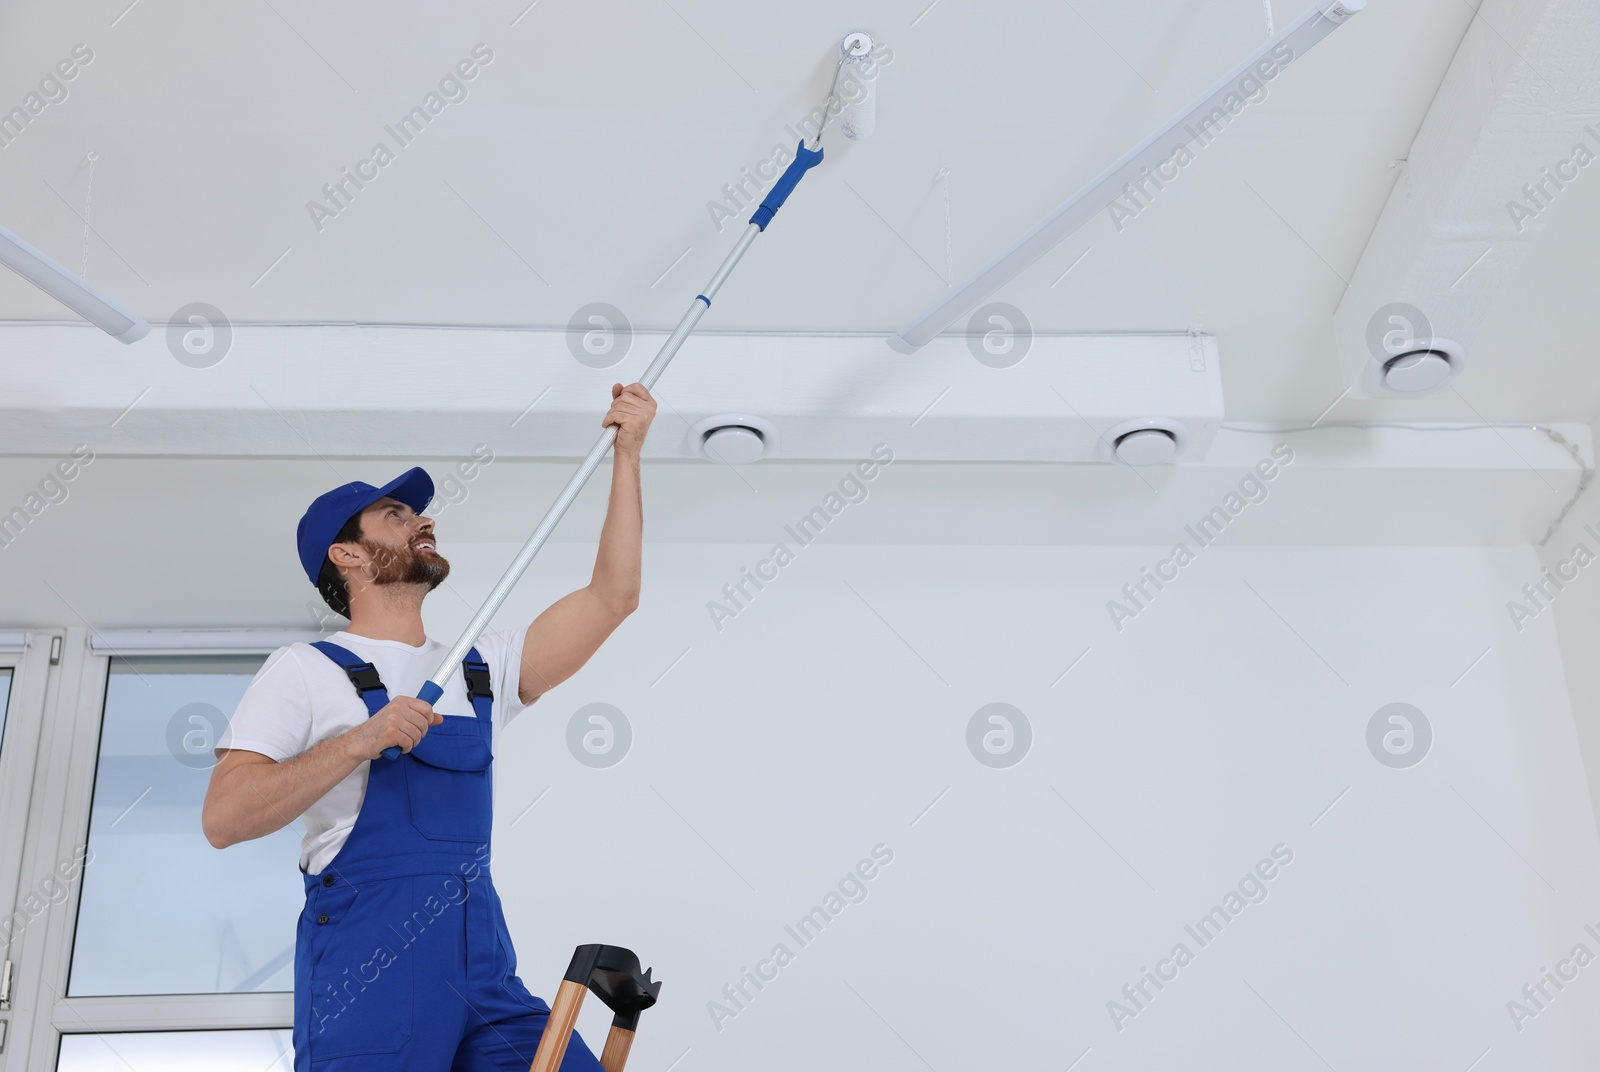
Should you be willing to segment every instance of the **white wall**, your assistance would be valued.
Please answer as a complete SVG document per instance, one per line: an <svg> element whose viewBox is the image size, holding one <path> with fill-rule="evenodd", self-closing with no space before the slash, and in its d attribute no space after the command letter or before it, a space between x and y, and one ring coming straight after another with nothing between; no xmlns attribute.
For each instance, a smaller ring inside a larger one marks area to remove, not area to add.
<svg viewBox="0 0 1600 1072"><path fill-rule="evenodd" d="M548 997L578 942L631 945L666 983L663 1004L645 1017L634 1061L641 1068L776 1069L865 1065L946 1070L984 1066L1099 1069L1399 1067L1582 1069L1600 1040L1600 968L1587 967L1519 1030L1506 1005L1581 942L1599 954L1600 841L1584 758L1596 769L1592 640L1600 634L1600 592L1586 576L1518 632L1505 606L1542 568L1531 546L1461 547L1545 525L1572 487L1549 462L1457 475L1410 460L1396 475L1339 459L1342 440L1296 442L1291 473L1117 632L1105 606L1171 550L1113 533L1079 546L1094 524L1175 538L1269 449L1255 436L1218 465L1150 475L1071 467L904 467L872 485L876 508L852 507L718 632L705 608L843 475L843 465L716 470L650 471L644 603L588 666L513 723L501 742L496 870L529 987ZM312 624L286 542L306 490L330 482L313 461L160 462L106 457L2 557L7 611L19 625L85 618L94 625ZM496 464L446 521L453 576L428 605L429 633L451 638L512 556L519 523L545 508L556 464ZM590 577L603 487L598 479L494 624L518 625ZM1367 748L1368 720L1392 702L1416 704L1433 724L1432 751L1411 769L1384 767ZM632 723L632 750L611 769L583 767L566 746L568 719L590 702L616 705ZM991 769L967 751L968 723L981 706L1015 704L1032 723L1032 748L1016 767ZM1185 933L1278 844L1295 857L1206 949ZM786 932L879 843L895 856L805 948ZM1106 1006L1182 941L1195 959L1119 1031ZM782 941L795 959L718 1030L707 1006ZM598 1044L607 1017L592 1002L581 1028ZM8 459L14 492L42 461ZM138 558L106 545L108 532L134 540ZM388 462L349 467L353 478L396 468ZM704 543L721 531L763 542ZM1600 519L1585 499L1572 518Z"/></svg>
<svg viewBox="0 0 1600 1072"><path fill-rule="evenodd" d="M499 757L496 872L530 987L548 994L579 941L630 944L666 981L662 1006L645 1017L634 1059L641 1067L723 1069L859 1066L1063 1068L1088 1049L1082 1069L1263 1068L1417 1067L1478 1068L1583 1069L1600 1041L1600 967L1590 967L1518 1031L1506 1004L1581 941L1597 953L1600 853L1552 615L1515 632L1503 604L1538 567L1531 549L1209 547L1119 635L1103 605L1166 548L866 547L810 546L718 634L703 606L766 546L650 546L645 604L588 667L512 724ZM1022 709L1034 728L1031 752L1011 769L985 768L966 750L966 723L979 707L1000 700ZM566 720L591 701L616 705L634 728L631 753L609 770L582 767L565 747ZM1416 704L1435 730L1431 753L1410 770L1385 767L1366 748L1366 723L1382 704ZM1207 949L1184 932L1279 843L1295 856ZM880 842L895 857L806 948L784 932ZM1196 956L1146 1009L1117 1029L1106 1005L1181 940ZM795 959L718 1031L707 1005L781 941ZM525 611L587 577L589 550L560 545L517 599ZM458 556L456 578L490 580L505 552L478 548ZM450 633L457 613L438 602L432 632ZM581 1026L595 1040L605 1020L595 1006Z"/></svg>
<svg viewBox="0 0 1600 1072"><path fill-rule="evenodd" d="M1591 488L1579 498L1559 529L1539 551L1541 577L1529 577L1524 583L1544 586L1536 595L1546 605L1539 617L1551 617L1556 622L1580 751L1587 771L1596 818L1600 822L1600 666L1595 657L1595 642L1600 636L1600 580L1590 556L1600 556L1600 540L1588 530L1600 531L1600 507ZM1510 595L1523 609L1532 609L1532 602L1523 595ZM1507 616L1527 621L1518 610L1514 615L1508 604Z"/></svg>

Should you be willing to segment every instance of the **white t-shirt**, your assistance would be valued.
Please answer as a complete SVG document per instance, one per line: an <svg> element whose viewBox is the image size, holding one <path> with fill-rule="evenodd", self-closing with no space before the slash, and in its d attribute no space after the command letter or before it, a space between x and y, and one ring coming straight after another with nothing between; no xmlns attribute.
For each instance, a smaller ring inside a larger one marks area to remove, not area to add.
<svg viewBox="0 0 1600 1072"><path fill-rule="evenodd" d="M249 750L279 762L300 755L319 742L359 726L369 717L366 707L344 670L320 651L304 642L275 650L255 676L216 745L217 749ZM300 866L305 873L316 875L331 862L348 837L363 801L371 761L362 763L306 810ZM421 648L391 640L370 639L341 631L325 638L374 665L390 697L414 696L448 651L448 646L430 638ZM525 625L522 629L483 633L475 647L490 669L493 693L492 744L497 744L500 731L524 707L517 698ZM434 707L441 716L474 717L459 663L443 684L443 694Z"/></svg>

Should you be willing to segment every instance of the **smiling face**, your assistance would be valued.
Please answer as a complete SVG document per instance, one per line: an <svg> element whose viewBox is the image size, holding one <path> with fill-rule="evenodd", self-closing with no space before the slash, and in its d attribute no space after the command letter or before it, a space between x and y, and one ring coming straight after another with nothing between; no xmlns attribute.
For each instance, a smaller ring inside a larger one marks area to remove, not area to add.
<svg viewBox="0 0 1600 1072"><path fill-rule="evenodd" d="M408 505L386 496L365 509L360 516L361 538L357 545L364 554L358 576L373 585L406 584L424 585L430 591L447 578L450 568L448 561L438 554L433 519L416 514Z"/></svg>

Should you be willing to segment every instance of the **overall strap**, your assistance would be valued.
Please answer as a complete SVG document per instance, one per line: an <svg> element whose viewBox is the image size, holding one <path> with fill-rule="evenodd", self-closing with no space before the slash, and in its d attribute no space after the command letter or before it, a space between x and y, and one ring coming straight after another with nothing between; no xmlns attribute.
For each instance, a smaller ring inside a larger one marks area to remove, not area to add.
<svg viewBox="0 0 1600 1072"><path fill-rule="evenodd" d="M362 660L348 649L328 641L318 641L311 644L344 670L368 709L369 717L375 714L390 702L386 689L373 665Z"/></svg>
<svg viewBox="0 0 1600 1072"><path fill-rule="evenodd" d="M492 721L492 705L493 695L491 683L492 679L488 665L481 658L477 649L472 647L462 663L462 670L467 692L477 718L486 722Z"/></svg>

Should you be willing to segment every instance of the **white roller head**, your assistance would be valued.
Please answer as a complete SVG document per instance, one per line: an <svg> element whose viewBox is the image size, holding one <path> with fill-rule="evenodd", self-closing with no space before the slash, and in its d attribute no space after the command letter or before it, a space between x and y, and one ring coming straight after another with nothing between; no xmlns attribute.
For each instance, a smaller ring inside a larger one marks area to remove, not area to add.
<svg viewBox="0 0 1600 1072"><path fill-rule="evenodd" d="M860 31L849 35L841 43L842 63L838 74L836 94L840 107L839 124L844 136L854 140L866 139L873 132L875 125L875 110L877 59L874 42L870 36Z"/></svg>

